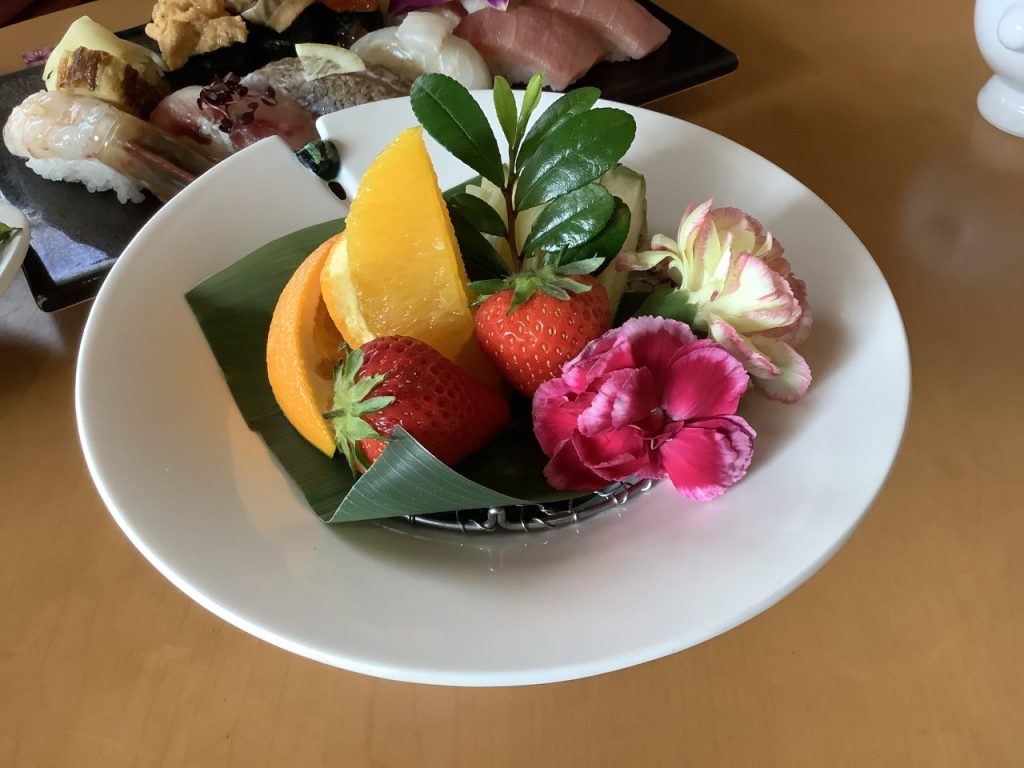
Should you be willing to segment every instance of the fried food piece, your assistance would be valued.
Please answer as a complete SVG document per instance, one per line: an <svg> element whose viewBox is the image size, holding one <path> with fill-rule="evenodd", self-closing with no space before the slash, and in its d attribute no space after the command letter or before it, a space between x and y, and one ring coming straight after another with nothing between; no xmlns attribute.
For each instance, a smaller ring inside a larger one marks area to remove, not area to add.
<svg viewBox="0 0 1024 768"><path fill-rule="evenodd" d="M180 68L193 55L207 53L240 42L245 42L247 38L247 28L242 18L231 14L225 0L157 0L153 10L153 21L146 26L146 34L158 43L162 55L169 69L174 70ZM231 7L235 8L239 3L235 0L231 0Z"/></svg>
<svg viewBox="0 0 1024 768"><path fill-rule="evenodd" d="M243 17L250 22L269 27L280 33L285 31L294 21L302 11L312 4L314 0L257 0L254 4L242 13Z"/></svg>

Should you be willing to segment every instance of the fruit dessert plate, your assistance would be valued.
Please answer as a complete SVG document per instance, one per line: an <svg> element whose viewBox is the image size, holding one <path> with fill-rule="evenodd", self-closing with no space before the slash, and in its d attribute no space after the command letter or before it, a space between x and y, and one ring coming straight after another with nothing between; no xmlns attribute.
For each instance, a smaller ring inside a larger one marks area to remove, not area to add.
<svg viewBox="0 0 1024 768"><path fill-rule="evenodd" d="M205 306L241 355L253 326L264 324L260 365L274 378L265 329L278 314L283 371L314 371L334 353L338 335L360 350L325 379L332 394L365 381L354 403L389 408L402 392L376 393L374 377L393 369L386 357L410 352L380 341L376 324L414 299L376 304L366 292L351 318L352 303L332 300L332 290L350 298L381 276L358 277L365 244L351 250L351 218L371 187L367 169L418 120L408 98L359 107L320 120L319 128L342 150L342 181L354 202L347 236L335 239L347 211L300 166L282 143L267 139L214 168L167 205L135 238L105 283L84 334L76 392L80 434L91 473L114 518L144 555L176 585L214 613L271 643L335 666L393 679L455 685L501 685L552 682L611 671L676 652L726 631L775 603L814 573L849 536L882 486L900 443L909 399L909 366L903 323L883 277L859 241L823 201L786 173L748 150L698 127L646 110L597 102L593 109L620 109L633 120L638 140L620 161L646 178L647 234L670 233L635 252L631 270L663 269L665 295L647 307L665 315L683 287L698 302L700 275L677 276L693 253L687 227L739 239L750 221L729 213L732 207L754 213L785 246L785 265L763 236L749 250L764 277L790 286L789 320L799 326L797 273L814 303L814 331L798 349L815 376L809 390L743 367L759 360L741 342L768 354L784 343L734 319L716 343L676 334L673 343L715 363L720 381L760 375L760 391L802 394L794 404L746 394L738 413L728 387L699 403L740 457L750 437L755 453L727 492L703 503L680 495L675 476L620 508L572 527L523 536L466 537L388 521L327 525L309 510L314 504L286 474L290 458L271 452L256 432L294 431L303 420L281 418L282 401L292 400L312 416L305 446L324 457L345 436L338 424L363 413L333 414L328 432L314 415L323 408L313 385L282 398L245 401L236 379L222 375L231 346L212 351L183 295L300 231L302 257L260 279L277 283L271 297L249 280L231 284L237 296L225 306ZM408 204L392 203L392 214L358 235L373 238L386 228L397 238L439 192L411 189ZM462 185L478 173L425 136L439 191ZM547 407L558 409L585 389L570 367L539 386ZM584 462L543 478L580 488L608 470L608 463ZM373 436L352 434L357 463L377 458L364 480L408 437L397 429L378 459L372 451ZM699 399L666 383L666 417L693 425L680 414ZM646 355L635 327L614 319L610 346L631 344L634 356ZM488 92L473 94L495 134L507 128ZM430 273L459 266L441 247ZM540 442L563 445L563 419ZM431 489L405 488L410 505ZM465 265L487 252L461 248ZM536 114L552 107L555 96L542 95ZM374 338L358 342L358 319ZM802 332L793 326L784 336L795 345ZM719 351L735 344L730 364ZM456 310L443 316L460 328Z"/></svg>

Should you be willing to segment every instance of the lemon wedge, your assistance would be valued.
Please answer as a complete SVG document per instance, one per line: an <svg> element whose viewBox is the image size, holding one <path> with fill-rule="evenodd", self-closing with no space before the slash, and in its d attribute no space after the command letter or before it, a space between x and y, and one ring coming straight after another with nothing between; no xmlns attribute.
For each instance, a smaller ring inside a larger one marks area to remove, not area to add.
<svg viewBox="0 0 1024 768"><path fill-rule="evenodd" d="M366 69L365 62L357 55L344 47L315 43L300 43L295 45L296 54L300 61L307 80L314 80L325 76L362 71Z"/></svg>

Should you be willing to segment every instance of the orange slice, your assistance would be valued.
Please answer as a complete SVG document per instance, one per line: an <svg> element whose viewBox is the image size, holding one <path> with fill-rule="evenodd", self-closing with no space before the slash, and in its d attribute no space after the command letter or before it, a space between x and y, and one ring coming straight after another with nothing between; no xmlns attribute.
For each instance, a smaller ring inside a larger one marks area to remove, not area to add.
<svg viewBox="0 0 1024 768"><path fill-rule="evenodd" d="M327 455L332 457L336 448L333 434L322 414L330 409L333 398L333 372L341 356L340 350L342 339L328 312L320 292L320 273L334 246L345 239L343 233L325 242L306 258L287 283L279 298L272 317L267 342L267 371L274 396L286 418L303 437Z"/></svg>
<svg viewBox="0 0 1024 768"><path fill-rule="evenodd" d="M364 175L346 221L346 239L336 242L321 274L321 288L326 306L346 342L354 349L381 335L406 335L425 342L487 384L497 385L499 379L476 343L465 270L438 181L425 146L421 127L404 130L374 161Z"/></svg>

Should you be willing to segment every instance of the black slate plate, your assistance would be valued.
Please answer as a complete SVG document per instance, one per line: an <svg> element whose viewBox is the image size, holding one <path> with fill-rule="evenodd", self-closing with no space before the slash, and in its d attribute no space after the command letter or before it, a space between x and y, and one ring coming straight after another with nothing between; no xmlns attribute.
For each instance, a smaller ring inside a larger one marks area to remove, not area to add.
<svg viewBox="0 0 1024 768"><path fill-rule="evenodd" d="M140 204L119 205L114 192L90 193L83 185L47 181L29 170L21 160L0 147L0 190L9 202L25 213L32 227L31 248L22 267L40 309L51 312L94 297L107 273L128 242L160 206L152 196ZM600 87L605 98L638 106L733 71L739 62L735 54L647 0L638 0L671 29L670 37L660 49L640 61L597 64L578 84ZM42 88L40 67L0 76L0 116L4 121L12 109L30 94ZM119 33L124 38L151 46L141 26Z"/></svg>

